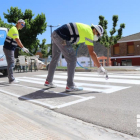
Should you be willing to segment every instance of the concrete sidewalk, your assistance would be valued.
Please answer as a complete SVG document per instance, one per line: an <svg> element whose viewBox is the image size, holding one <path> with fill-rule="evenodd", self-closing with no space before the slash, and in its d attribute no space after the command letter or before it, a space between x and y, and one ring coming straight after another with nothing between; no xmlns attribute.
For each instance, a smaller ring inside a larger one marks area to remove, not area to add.
<svg viewBox="0 0 140 140"><path fill-rule="evenodd" d="M0 140L62 140L62 139L65 140L65 138L63 139L63 138L59 136L55 133L39 124L11 110L0 105Z"/></svg>
<svg viewBox="0 0 140 140"><path fill-rule="evenodd" d="M0 140L140 140L140 139L135 137L105 128L84 122L80 120L63 115L50 110L43 107L28 102L20 101L17 98L0 93L1 94L0 99L0 111L1 109L0 116Z"/></svg>
<svg viewBox="0 0 140 140"><path fill-rule="evenodd" d="M105 66L104 68L108 71L140 71L140 66ZM74 71L78 72L91 71L97 71L97 67L93 67L88 69L80 68L76 68L76 70ZM61 69L57 68L56 71L67 71L67 69Z"/></svg>

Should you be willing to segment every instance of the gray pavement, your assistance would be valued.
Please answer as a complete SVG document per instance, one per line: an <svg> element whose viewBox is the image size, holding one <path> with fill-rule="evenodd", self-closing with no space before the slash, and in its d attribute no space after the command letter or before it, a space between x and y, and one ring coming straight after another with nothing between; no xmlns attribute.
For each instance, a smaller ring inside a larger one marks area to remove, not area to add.
<svg viewBox="0 0 140 140"><path fill-rule="evenodd" d="M1 93L0 100L0 107L1 111L0 116L0 139L3 140L57 140L138 140L140 139L128 135L105 128L88 123L85 122L56 112L29 102L23 102L12 96L10 96L6 94Z"/></svg>
<svg viewBox="0 0 140 140"><path fill-rule="evenodd" d="M20 85L9 85L7 82L7 78L1 76L0 81L1 79L0 86L0 92L6 95L15 96L19 103L24 104L28 102L36 104L42 107L47 107L48 109L52 109L56 112L75 118L91 125L95 125L99 126L104 127L103 129L107 130L107 129L120 132L134 136L138 138L140 133L137 124L137 117L136 119L137 114L140 114L140 104L139 100L140 96L140 72L136 70L137 71L109 71L110 78L107 82L103 76L97 76L97 73L93 72L83 72L85 73L76 72L75 77L75 83L79 86L83 86L85 91L79 92L67 93L64 91L66 82L66 72L55 72L54 82L59 86L56 88L48 89L43 86L46 77L47 71L42 71L26 73L15 73L16 78L20 81ZM88 138L86 134L89 134L88 131L84 133L85 138ZM78 138L82 136L78 134ZM92 132L95 131L90 128ZM77 134L73 135L77 137ZM90 139L94 136L92 135Z"/></svg>

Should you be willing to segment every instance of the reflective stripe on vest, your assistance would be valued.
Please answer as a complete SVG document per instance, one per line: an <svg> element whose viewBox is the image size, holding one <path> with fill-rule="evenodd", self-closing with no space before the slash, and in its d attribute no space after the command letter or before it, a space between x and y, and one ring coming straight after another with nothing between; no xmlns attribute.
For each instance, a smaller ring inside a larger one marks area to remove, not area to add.
<svg viewBox="0 0 140 140"><path fill-rule="evenodd" d="M78 43L80 38L79 37L79 33L77 28L76 23L70 23L68 24L67 24L71 37L70 42L75 44Z"/></svg>
<svg viewBox="0 0 140 140"><path fill-rule="evenodd" d="M84 39L92 43L93 43L93 40L89 39L90 38L86 38Z"/></svg>
<svg viewBox="0 0 140 140"><path fill-rule="evenodd" d="M7 36L5 42L9 43L9 45L17 46L17 42L13 39L11 37Z"/></svg>

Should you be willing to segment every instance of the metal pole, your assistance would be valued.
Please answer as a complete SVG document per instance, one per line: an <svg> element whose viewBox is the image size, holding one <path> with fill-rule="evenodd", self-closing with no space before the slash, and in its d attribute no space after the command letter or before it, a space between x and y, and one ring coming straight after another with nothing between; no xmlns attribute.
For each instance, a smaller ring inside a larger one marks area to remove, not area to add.
<svg viewBox="0 0 140 140"><path fill-rule="evenodd" d="M54 26L50 25L51 35L52 36L52 27ZM52 38L51 39L51 49L52 47Z"/></svg>
<svg viewBox="0 0 140 140"><path fill-rule="evenodd" d="M52 27L56 27L60 26L60 24L56 26L48 25L46 26L50 27L51 35L52 36ZM51 39L51 50L52 48L52 38Z"/></svg>
<svg viewBox="0 0 140 140"><path fill-rule="evenodd" d="M91 58L90 56L90 69L92 67L92 63Z"/></svg>

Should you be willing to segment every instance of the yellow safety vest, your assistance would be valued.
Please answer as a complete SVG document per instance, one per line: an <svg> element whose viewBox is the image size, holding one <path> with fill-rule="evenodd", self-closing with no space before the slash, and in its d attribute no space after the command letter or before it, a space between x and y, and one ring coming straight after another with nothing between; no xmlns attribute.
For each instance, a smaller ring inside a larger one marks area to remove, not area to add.
<svg viewBox="0 0 140 140"><path fill-rule="evenodd" d="M7 36L4 43L4 47L11 50L14 50L15 47L16 49L17 43L15 40L17 38L19 38L19 34L17 29L14 25L8 32Z"/></svg>
<svg viewBox="0 0 140 140"><path fill-rule="evenodd" d="M68 24L67 24L70 34L71 37L70 42L76 44L85 43L87 45L93 46L93 42L94 36L93 32L90 26L85 24L79 23L70 23Z"/></svg>

